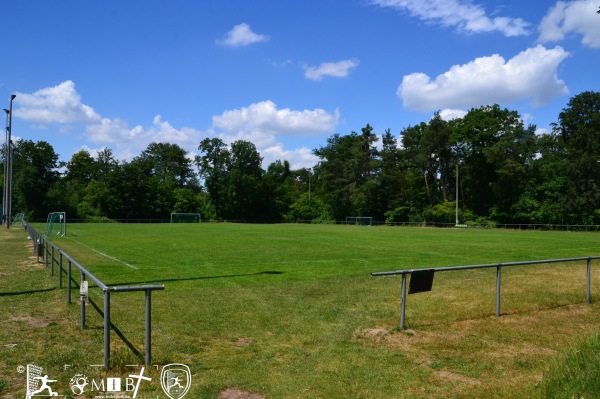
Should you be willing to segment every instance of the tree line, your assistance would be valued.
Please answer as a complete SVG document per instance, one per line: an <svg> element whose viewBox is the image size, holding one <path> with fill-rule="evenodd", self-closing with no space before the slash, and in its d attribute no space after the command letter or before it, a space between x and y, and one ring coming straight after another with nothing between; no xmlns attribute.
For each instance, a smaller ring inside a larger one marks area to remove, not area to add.
<svg viewBox="0 0 600 399"><path fill-rule="evenodd" d="M264 171L260 154L253 143L239 139L229 146L216 137L200 141L195 159L190 159L183 148L171 143L152 143L138 156L129 161L117 161L109 148L103 149L94 158L88 151L80 151L62 163L49 142L22 140L13 144L13 211L25 213L30 220L45 218L50 211L65 211L70 219L168 219L172 212L199 212L204 220L275 221L321 221L344 220L348 216L370 216L379 221L454 223L458 200L459 222L497 223L600 224L600 92L584 92L573 97L559 115L550 132L537 135L535 125L526 126L518 112L491 105L471 109L464 117L446 121L437 112L430 121L404 128L397 137L389 129L378 135L368 123L358 132L331 135L324 145L312 150L320 161L311 168L291 169L289 161L274 161Z"/></svg>

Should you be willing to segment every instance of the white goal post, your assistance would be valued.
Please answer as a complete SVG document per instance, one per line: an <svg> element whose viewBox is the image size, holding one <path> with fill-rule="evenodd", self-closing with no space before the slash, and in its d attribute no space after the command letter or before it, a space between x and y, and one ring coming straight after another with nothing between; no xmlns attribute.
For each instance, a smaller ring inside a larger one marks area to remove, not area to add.
<svg viewBox="0 0 600 399"><path fill-rule="evenodd" d="M62 237L66 236L66 212L52 212L48 215L45 232L44 236L49 237L52 233L55 227L59 227L57 232L56 235Z"/></svg>
<svg viewBox="0 0 600 399"><path fill-rule="evenodd" d="M372 226L373 222L373 217L359 216L349 216L347 217L346 218L346 224L351 224L365 226Z"/></svg>
<svg viewBox="0 0 600 399"><path fill-rule="evenodd" d="M171 213L171 223L201 223L201 217L200 213Z"/></svg>

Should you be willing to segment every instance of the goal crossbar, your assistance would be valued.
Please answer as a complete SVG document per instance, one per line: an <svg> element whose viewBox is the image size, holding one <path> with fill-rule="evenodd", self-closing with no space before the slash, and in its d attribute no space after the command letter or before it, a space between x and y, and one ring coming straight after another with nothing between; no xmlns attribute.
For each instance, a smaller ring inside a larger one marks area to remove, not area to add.
<svg viewBox="0 0 600 399"><path fill-rule="evenodd" d="M201 221L201 217L200 213L171 213L171 223L200 223Z"/></svg>
<svg viewBox="0 0 600 399"><path fill-rule="evenodd" d="M44 236L49 237L52 233L55 226L58 225L58 231L55 235L63 237L66 236L66 212L52 212L48 215L45 232Z"/></svg>

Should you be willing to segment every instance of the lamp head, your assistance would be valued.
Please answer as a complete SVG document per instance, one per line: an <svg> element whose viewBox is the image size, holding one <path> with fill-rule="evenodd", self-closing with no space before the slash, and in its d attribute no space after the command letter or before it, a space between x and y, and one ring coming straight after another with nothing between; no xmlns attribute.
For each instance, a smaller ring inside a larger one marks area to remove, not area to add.
<svg viewBox="0 0 600 399"><path fill-rule="evenodd" d="M11 101L15 99L16 98L16 94L12 94L11 97Z"/></svg>
<svg viewBox="0 0 600 399"><path fill-rule="evenodd" d="M7 116L10 112L9 110L5 108L4 111L6 112Z"/></svg>

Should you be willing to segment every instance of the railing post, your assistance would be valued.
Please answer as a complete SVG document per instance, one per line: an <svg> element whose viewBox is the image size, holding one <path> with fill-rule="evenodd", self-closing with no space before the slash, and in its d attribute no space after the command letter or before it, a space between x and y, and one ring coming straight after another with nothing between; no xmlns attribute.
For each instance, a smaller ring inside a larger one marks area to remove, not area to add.
<svg viewBox="0 0 600 399"><path fill-rule="evenodd" d="M107 369L110 367L110 293L108 289L105 289L104 294L104 368Z"/></svg>
<svg viewBox="0 0 600 399"><path fill-rule="evenodd" d="M591 303L591 258L587 258L587 285L586 296L586 300L588 304Z"/></svg>
<svg viewBox="0 0 600 399"><path fill-rule="evenodd" d="M53 276L54 274L54 256L55 248L52 244L51 249L51 258L50 258L51 274L49 275Z"/></svg>
<svg viewBox="0 0 600 399"><path fill-rule="evenodd" d="M402 273L401 297L400 322L400 330L404 329L405 321L406 296L406 273Z"/></svg>
<svg viewBox="0 0 600 399"><path fill-rule="evenodd" d="M82 298L80 306L80 317L81 329L85 329L86 325L86 319L85 321L86 311L85 306L85 302ZM85 281L85 275L82 271L81 275L80 290L83 285L83 281Z"/></svg>
<svg viewBox="0 0 600 399"><path fill-rule="evenodd" d="M72 269L70 260L68 260L67 277L67 304L71 304L71 269Z"/></svg>
<svg viewBox="0 0 600 399"><path fill-rule="evenodd" d="M50 251L48 247L49 243L47 240L44 240L44 257L45 267L48 267L48 261L49 253Z"/></svg>
<svg viewBox="0 0 600 399"><path fill-rule="evenodd" d="M151 290L145 290L146 297L145 320L145 341L146 339L145 345L146 349L145 358L145 362L146 366L149 366L151 362Z"/></svg>
<svg viewBox="0 0 600 399"><path fill-rule="evenodd" d="M496 293L496 316L499 317L500 315L500 311L501 291L501 264L498 264L497 268L497 272Z"/></svg>
<svg viewBox="0 0 600 399"><path fill-rule="evenodd" d="M59 251L59 260L58 265L59 269L58 278L58 284L59 288L62 288L62 277L63 267L62 269L63 257L62 252Z"/></svg>

